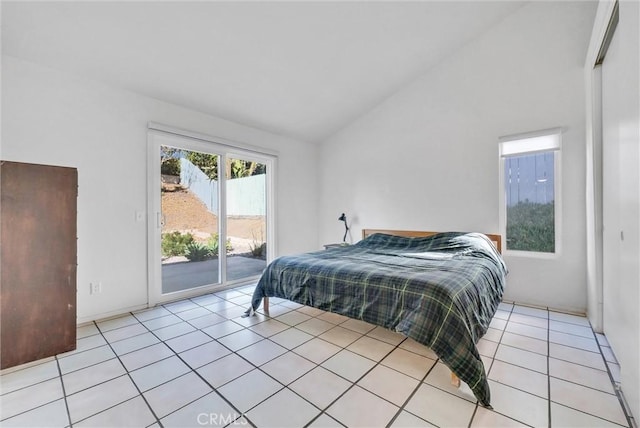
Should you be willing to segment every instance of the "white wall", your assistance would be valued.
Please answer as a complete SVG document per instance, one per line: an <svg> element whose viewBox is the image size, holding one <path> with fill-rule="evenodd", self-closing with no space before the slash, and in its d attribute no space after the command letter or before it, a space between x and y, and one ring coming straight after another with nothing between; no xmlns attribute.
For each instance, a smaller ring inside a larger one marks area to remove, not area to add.
<svg viewBox="0 0 640 428"><path fill-rule="evenodd" d="M317 215L315 192L308 190L317 188L317 146L268 133L60 72L4 55L2 61L2 159L17 161L77 167L79 180L78 217L78 318L81 322L128 311L147 304L146 223L136 221L135 212L147 210L146 175L147 125L150 121L273 150L279 152L277 178L277 241L280 254L308 251L318 247L316 225ZM90 281L102 281L102 294L89 295Z"/></svg>
<svg viewBox="0 0 640 428"><path fill-rule="evenodd" d="M505 298L520 302L582 312L586 311L585 212L585 134L583 65L596 6L587 2L532 2L400 91L378 107L323 143L321 151L320 241L324 243L340 241L342 234L338 215L345 211L353 227L351 240L359 240L361 228L388 228L434 230L476 230L490 233L498 231L498 136L564 126L562 160L562 255L554 261L506 256L510 271Z"/></svg>

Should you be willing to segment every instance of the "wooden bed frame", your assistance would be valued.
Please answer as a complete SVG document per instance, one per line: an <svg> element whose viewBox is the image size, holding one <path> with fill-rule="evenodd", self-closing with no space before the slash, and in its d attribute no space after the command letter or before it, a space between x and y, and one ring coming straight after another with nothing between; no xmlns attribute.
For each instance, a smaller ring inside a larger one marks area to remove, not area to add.
<svg viewBox="0 0 640 428"><path fill-rule="evenodd" d="M362 229L362 236L363 239L376 233L382 233L396 236L409 237L427 237L441 232L427 231L394 230L384 229ZM495 246L499 253L501 253L502 245L501 246L502 238L500 234L485 234ZM455 373L451 372L451 382L457 389L460 385L460 380ZM266 315L269 315L269 297L263 297L263 310Z"/></svg>

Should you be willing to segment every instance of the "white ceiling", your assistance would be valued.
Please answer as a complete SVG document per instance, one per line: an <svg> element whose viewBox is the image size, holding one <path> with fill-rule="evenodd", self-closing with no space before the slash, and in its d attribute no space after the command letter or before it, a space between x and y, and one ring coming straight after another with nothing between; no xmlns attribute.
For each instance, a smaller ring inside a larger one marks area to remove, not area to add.
<svg viewBox="0 0 640 428"><path fill-rule="evenodd" d="M162 100L227 119L309 142L322 141L377 105L400 88L522 6L523 2L506 1L342 2L164 2L2 2L2 53L77 74Z"/></svg>

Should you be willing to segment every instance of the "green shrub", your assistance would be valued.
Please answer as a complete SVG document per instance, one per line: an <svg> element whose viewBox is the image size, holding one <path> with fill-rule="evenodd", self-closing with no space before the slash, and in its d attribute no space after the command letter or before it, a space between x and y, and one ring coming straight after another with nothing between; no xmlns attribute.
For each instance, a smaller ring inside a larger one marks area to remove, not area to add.
<svg viewBox="0 0 640 428"><path fill-rule="evenodd" d="M251 253L254 257L261 258L265 256L266 252L266 242L259 243L254 241L254 242L250 244L250 249Z"/></svg>
<svg viewBox="0 0 640 428"><path fill-rule="evenodd" d="M207 242L207 246L213 256L217 256L219 253L219 233L212 233L209 238ZM226 245L226 252L229 253L233 248L229 238L227 238Z"/></svg>
<svg viewBox="0 0 640 428"><path fill-rule="evenodd" d="M264 242L264 236L261 229L260 234L260 239L257 239L253 230L252 233L252 241L249 245L252 256L258 258L265 258L266 254L266 242Z"/></svg>
<svg viewBox="0 0 640 428"><path fill-rule="evenodd" d="M174 232L162 234L162 244L161 242L162 254L167 257L181 256L186 254L188 244L193 243L194 239L192 234L189 233L183 234L177 231Z"/></svg>
<svg viewBox="0 0 640 428"><path fill-rule="evenodd" d="M161 164L161 174L176 176L180 176L180 160L176 158L170 158L165 160Z"/></svg>
<svg viewBox="0 0 640 428"><path fill-rule="evenodd" d="M219 253L219 241L218 234L216 233L212 233L209 238L207 244L207 248L208 246L211 255L216 257Z"/></svg>
<svg viewBox="0 0 640 428"><path fill-rule="evenodd" d="M192 242L186 245L186 251L185 255L189 261L200 261L204 260L210 256L211 254L209 247L201 243L196 242Z"/></svg>
<svg viewBox="0 0 640 428"><path fill-rule="evenodd" d="M507 248L510 250L516 250L554 253L555 247L554 202L544 204L525 201L507 208Z"/></svg>

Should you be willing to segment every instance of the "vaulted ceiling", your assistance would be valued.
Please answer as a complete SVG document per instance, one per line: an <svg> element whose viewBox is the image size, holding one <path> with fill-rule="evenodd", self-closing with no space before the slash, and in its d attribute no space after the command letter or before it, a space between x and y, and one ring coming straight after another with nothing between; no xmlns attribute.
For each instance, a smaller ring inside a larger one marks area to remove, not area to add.
<svg viewBox="0 0 640 428"><path fill-rule="evenodd" d="M507 1L273 2L162 1L122 2L20 2L2 1L2 49L3 53L223 118L309 142L320 142L372 109L382 101L522 6L523 2Z"/></svg>

